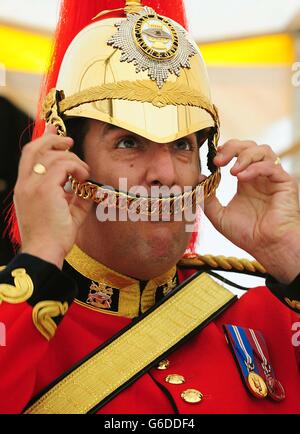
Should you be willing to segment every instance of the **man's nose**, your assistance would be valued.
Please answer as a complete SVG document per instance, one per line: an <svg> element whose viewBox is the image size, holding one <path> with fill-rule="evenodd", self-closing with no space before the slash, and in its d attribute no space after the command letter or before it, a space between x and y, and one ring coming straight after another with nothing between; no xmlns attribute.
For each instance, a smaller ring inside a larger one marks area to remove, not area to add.
<svg viewBox="0 0 300 434"><path fill-rule="evenodd" d="M171 187L176 184L176 174L174 158L172 156L172 152L167 144L156 144L156 145L151 153L148 164L146 175L146 181L149 186L157 185Z"/></svg>

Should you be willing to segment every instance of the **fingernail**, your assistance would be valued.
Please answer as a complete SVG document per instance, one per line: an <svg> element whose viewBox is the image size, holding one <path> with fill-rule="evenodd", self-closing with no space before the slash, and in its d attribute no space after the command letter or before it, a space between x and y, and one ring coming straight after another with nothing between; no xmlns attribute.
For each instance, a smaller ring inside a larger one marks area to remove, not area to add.
<svg viewBox="0 0 300 434"><path fill-rule="evenodd" d="M64 187L64 191L67 193L72 193L73 189L72 191L72 185L70 181L67 181Z"/></svg>

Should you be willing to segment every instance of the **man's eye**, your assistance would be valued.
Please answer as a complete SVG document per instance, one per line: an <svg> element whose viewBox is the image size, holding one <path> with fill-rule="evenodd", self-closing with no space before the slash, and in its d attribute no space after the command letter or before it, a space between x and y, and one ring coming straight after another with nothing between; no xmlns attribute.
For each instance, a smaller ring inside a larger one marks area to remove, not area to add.
<svg viewBox="0 0 300 434"><path fill-rule="evenodd" d="M122 149L132 149L137 148L138 145L135 139L131 138L124 138L120 140L117 145L117 148Z"/></svg>
<svg viewBox="0 0 300 434"><path fill-rule="evenodd" d="M193 146L189 141L185 140L179 140L175 145L175 149L179 150L180 151L191 151L193 148Z"/></svg>

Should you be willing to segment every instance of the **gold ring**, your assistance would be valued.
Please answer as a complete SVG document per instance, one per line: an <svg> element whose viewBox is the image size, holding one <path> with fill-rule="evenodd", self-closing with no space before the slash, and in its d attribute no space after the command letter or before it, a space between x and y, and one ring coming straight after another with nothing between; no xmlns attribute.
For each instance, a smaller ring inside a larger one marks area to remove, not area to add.
<svg viewBox="0 0 300 434"><path fill-rule="evenodd" d="M277 165L281 165L281 159L278 157L277 157L274 164Z"/></svg>
<svg viewBox="0 0 300 434"><path fill-rule="evenodd" d="M34 166L33 171L34 173L40 175L44 175L46 172L46 168L43 164L39 163Z"/></svg>

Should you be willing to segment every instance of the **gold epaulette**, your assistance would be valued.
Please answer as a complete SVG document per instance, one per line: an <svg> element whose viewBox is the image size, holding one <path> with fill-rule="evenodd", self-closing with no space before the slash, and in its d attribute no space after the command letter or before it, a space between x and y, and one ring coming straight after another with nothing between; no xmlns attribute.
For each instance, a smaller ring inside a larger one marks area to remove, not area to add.
<svg viewBox="0 0 300 434"><path fill-rule="evenodd" d="M0 266L0 272L3 271L6 267L7 266Z"/></svg>
<svg viewBox="0 0 300 434"><path fill-rule="evenodd" d="M183 268L210 269L228 271L244 273L263 277L267 274L267 270L258 262L254 260L245 259L241 259L234 257L217 256L209 255L201 255L192 253L194 254L187 254L179 261L178 266Z"/></svg>

